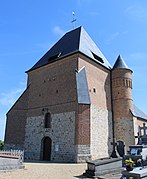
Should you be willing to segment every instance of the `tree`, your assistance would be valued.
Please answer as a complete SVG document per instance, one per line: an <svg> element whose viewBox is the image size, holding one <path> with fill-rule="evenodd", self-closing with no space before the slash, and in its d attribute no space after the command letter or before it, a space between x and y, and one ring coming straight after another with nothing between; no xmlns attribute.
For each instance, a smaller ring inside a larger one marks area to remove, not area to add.
<svg viewBox="0 0 147 179"><path fill-rule="evenodd" d="M0 140L0 150L3 150L4 142Z"/></svg>

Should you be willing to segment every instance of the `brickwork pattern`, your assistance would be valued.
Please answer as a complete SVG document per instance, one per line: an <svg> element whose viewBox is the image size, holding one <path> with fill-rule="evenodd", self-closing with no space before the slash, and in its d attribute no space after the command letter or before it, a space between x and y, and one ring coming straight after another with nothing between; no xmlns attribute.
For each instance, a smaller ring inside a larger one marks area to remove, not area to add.
<svg viewBox="0 0 147 179"><path fill-rule="evenodd" d="M79 104L78 107L78 113L76 123L76 144L83 145L89 145L90 143L90 105Z"/></svg>
<svg viewBox="0 0 147 179"><path fill-rule="evenodd" d="M78 68L81 69L84 65L86 69L86 74L88 83L89 91L90 95L91 103L92 104L98 108L105 109L111 111L111 93L110 82L111 84L110 77L110 71L106 69L100 65L94 62L87 58L80 55L79 57L78 64Z"/></svg>
<svg viewBox="0 0 147 179"><path fill-rule="evenodd" d="M76 74L75 69L77 69L77 57L78 56L74 55L72 56L47 65L40 68L32 71L28 73L28 84L30 84L29 97L29 103L28 108L30 109L28 112L28 116L40 116L39 110L34 110L43 107L49 106L49 108L53 108L54 105L55 107L51 112L54 113L61 113L66 110L67 112L73 110L72 106L72 104L70 108L70 103L72 103L76 101L77 100L76 95ZM66 104L69 104L68 108L62 106ZM56 106L58 106L58 109L56 110ZM61 106L61 109L59 109L59 106Z"/></svg>
<svg viewBox="0 0 147 179"><path fill-rule="evenodd" d="M134 108L132 96L132 71L128 69L114 69L112 72L112 98L113 102L114 120L114 128L115 136L116 140L120 140L125 142L126 150L128 150L129 145L134 145L135 143L135 137L134 137L136 130L135 132L136 125L133 117L130 111L130 110L134 111Z"/></svg>
<svg viewBox="0 0 147 179"><path fill-rule="evenodd" d="M5 137L4 142L6 147L7 146L10 144L13 146L14 145L21 145L22 148L24 142L25 136L25 127L27 115L28 100L28 96L29 88L27 88L24 92L12 107L8 112L7 115L6 128L5 133Z"/></svg>

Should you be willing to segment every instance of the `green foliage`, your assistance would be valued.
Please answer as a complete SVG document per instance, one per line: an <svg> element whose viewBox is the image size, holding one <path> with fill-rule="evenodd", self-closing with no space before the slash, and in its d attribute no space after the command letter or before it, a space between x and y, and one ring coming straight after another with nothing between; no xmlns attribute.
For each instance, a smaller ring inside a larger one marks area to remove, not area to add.
<svg viewBox="0 0 147 179"><path fill-rule="evenodd" d="M0 140L0 150L3 150L4 142Z"/></svg>

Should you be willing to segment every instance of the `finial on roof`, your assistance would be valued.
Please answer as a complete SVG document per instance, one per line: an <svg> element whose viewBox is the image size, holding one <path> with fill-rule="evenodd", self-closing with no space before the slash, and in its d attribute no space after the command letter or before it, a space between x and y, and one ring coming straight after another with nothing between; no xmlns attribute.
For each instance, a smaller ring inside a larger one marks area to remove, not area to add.
<svg viewBox="0 0 147 179"><path fill-rule="evenodd" d="M119 55L113 67L113 69L122 68L126 69L130 69L126 64L125 62L120 55Z"/></svg>
<svg viewBox="0 0 147 179"><path fill-rule="evenodd" d="M73 29L75 29L75 22L78 20L76 19L75 18L75 13L76 12L72 11L73 19L71 22L73 25Z"/></svg>

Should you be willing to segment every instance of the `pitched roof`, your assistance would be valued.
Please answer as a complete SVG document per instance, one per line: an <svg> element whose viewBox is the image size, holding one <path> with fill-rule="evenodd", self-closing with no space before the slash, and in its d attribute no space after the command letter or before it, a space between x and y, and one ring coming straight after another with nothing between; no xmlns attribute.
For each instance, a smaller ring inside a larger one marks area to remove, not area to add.
<svg viewBox="0 0 147 179"><path fill-rule="evenodd" d="M111 69L111 66L107 60L87 33L84 29L83 27L79 27L75 29L66 33L48 52L28 71L30 71L53 62L58 60L64 57L77 52L80 52L89 57L93 60L107 68Z"/></svg>
<svg viewBox="0 0 147 179"><path fill-rule="evenodd" d="M125 62L120 55L119 55L113 67L113 69L121 69L119 68L129 69L129 68L126 64Z"/></svg>
<svg viewBox="0 0 147 179"><path fill-rule="evenodd" d="M133 115L133 116L141 118L147 120L147 115L137 107L134 105L134 111L135 112L131 111Z"/></svg>

